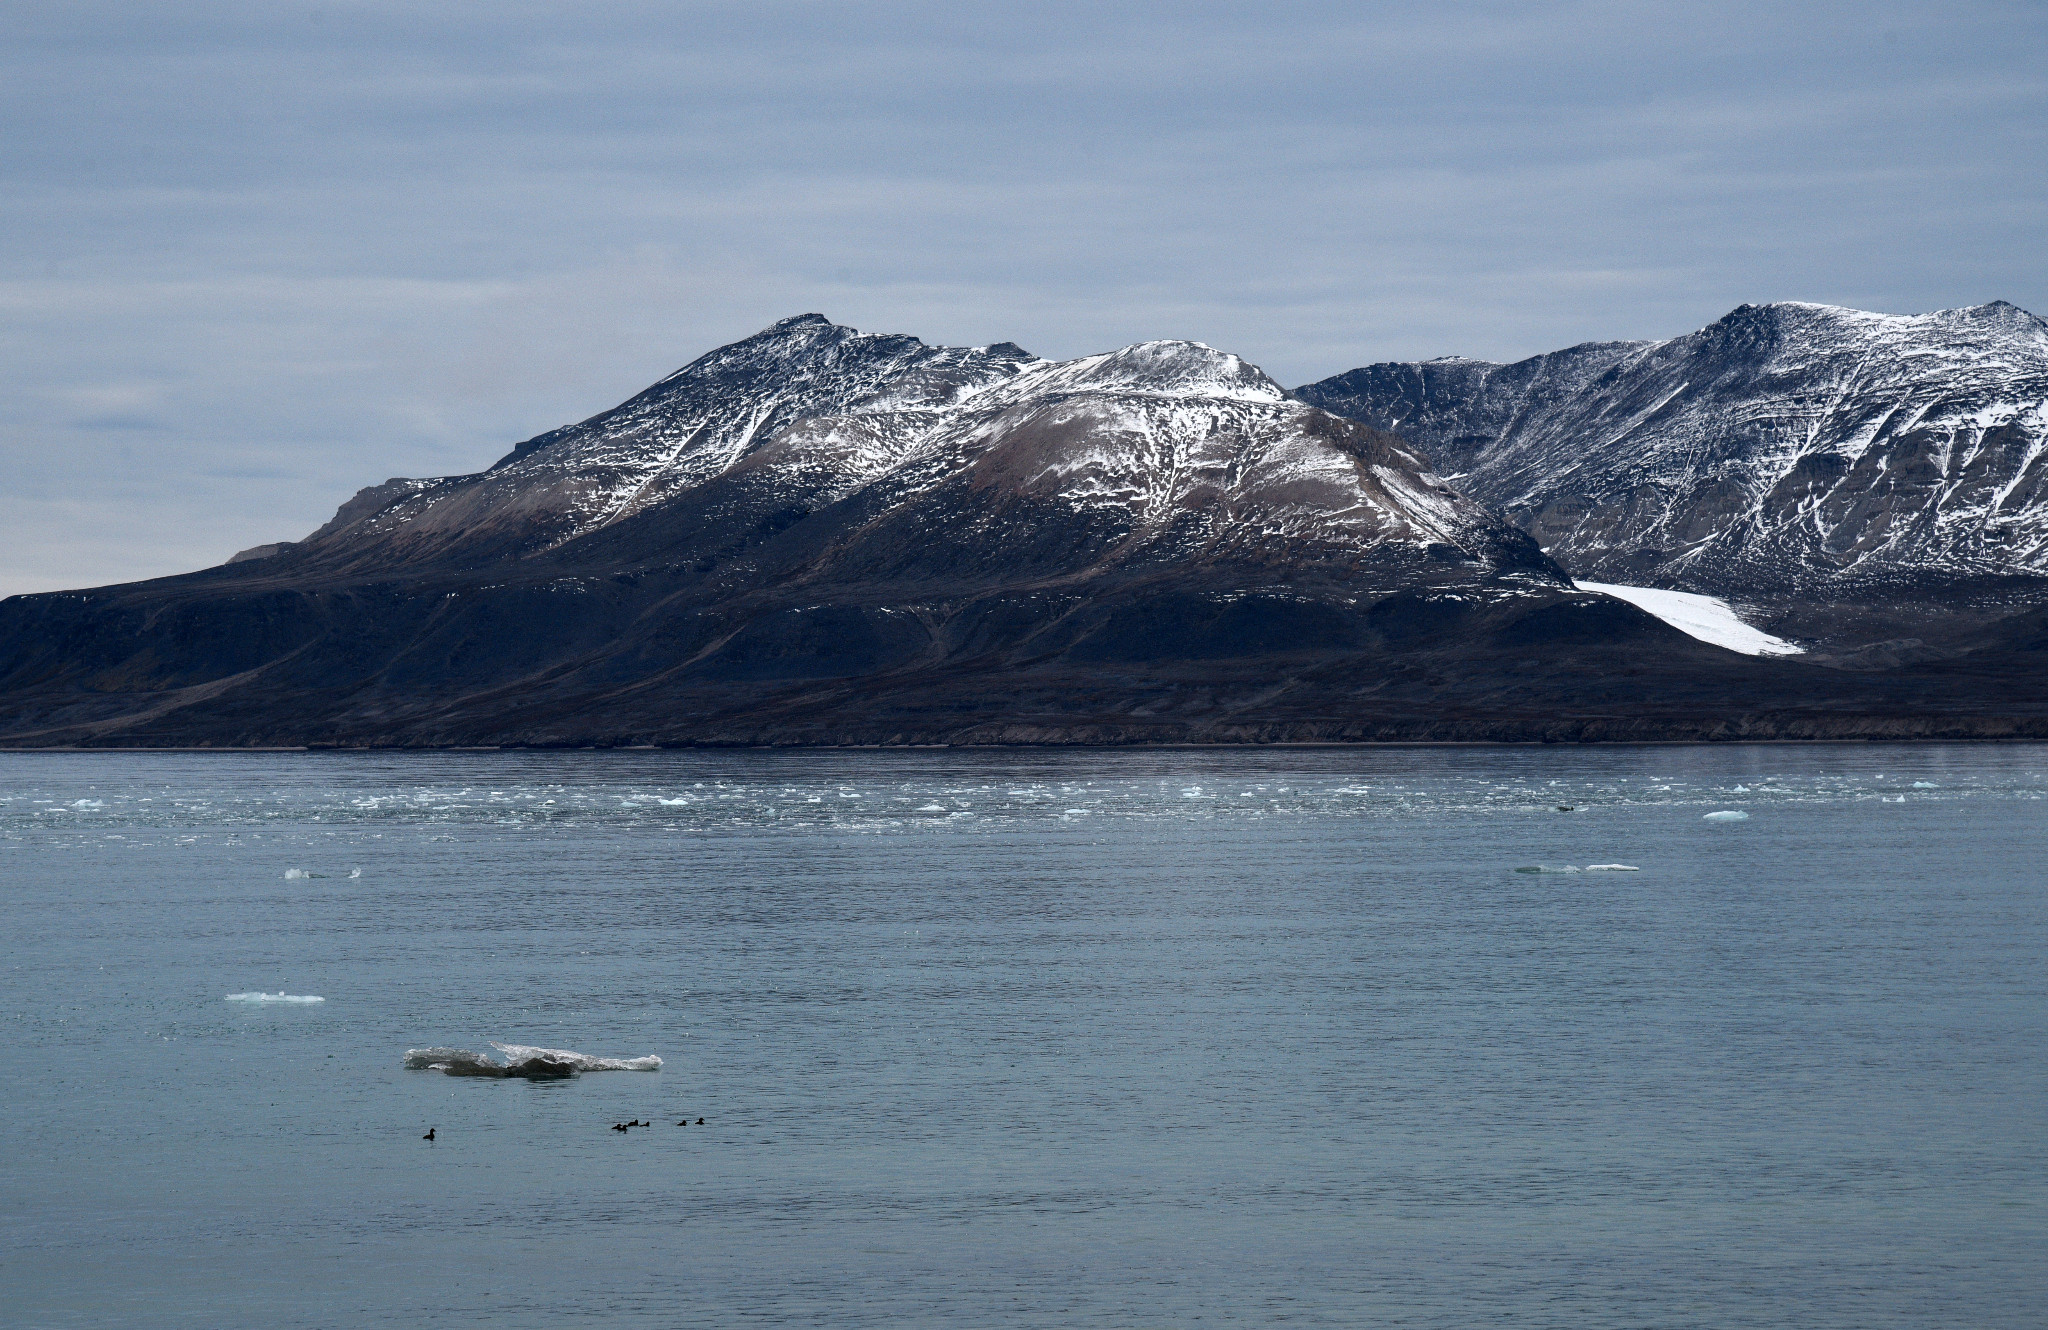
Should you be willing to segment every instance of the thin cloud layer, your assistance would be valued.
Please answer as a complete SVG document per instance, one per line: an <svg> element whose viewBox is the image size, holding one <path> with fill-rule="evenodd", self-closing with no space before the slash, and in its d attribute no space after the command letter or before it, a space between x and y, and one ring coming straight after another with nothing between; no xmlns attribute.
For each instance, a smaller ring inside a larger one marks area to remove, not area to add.
<svg viewBox="0 0 2048 1330"><path fill-rule="evenodd" d="M1908 312L2001 298L2048 308L2037 243L2048 218L2046 12L2034 3L1957 5L1202 6L367 5L9 6L0 66L0 310L0 517L16 535L0 554L0 593L102 583L201 567L247 545L304 534L361 484L486 466L518 440L611 404L712 346L799 310L950 343L1008 340L1060 357L1166 335L1225 345L1291 384L1375 360L1455 353L1508 358L1592 338L1671 336L1745 301L1797 298Z"/></svg>

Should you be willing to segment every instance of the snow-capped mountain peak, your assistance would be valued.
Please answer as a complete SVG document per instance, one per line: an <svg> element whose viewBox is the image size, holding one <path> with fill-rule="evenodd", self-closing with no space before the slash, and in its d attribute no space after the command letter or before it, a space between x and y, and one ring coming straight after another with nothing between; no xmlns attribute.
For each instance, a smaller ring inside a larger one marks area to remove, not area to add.
<svg viewBox="0 0 2048 1330"><path fill-rule="evenodd" d="M1892 595L1902 588L2048 574L2048 322L2001 301L1919 315L1890 315L1801 302L1744 305L1696 332L1660 342L1593 343L1507 365L1461 360L1371 366L1302 388L1299 397L1413 440L1467 491L1504 509L1578 576L1719 594Z"/></svg>
<svg viewBox="0 0 2048 1330"><path fill-rule="evenodd" d="M1448 486L1399 442L1296 401L1254 364L1200 342L1162 339L1065 361L1041 361L1010 342L970 348L931 346L913 337L869 334L805 313L706 354L614 409L522 444L485 474L393 483L362 493L306 543L302 553L359 562L487 559L581 548L600 533L628 530L639 558L694 545L678 532L776 526L833 505L862 504L864 530L892 530L890 512L927 534L896 536L913 544L948 523L980 557L999 558L1004 544L1063 529L1075 560L1181 558L1379 560L1377 577L1398 583L1425 546L1452 552L1419 571L1462 578L1497 564L1559 578L1530 544Z"/></svg>

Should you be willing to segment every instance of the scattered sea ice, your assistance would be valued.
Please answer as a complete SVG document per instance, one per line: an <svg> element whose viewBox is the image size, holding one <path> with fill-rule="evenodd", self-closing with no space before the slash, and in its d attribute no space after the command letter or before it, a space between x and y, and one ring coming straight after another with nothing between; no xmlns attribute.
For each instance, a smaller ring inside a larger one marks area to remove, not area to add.
<svg viewBox="0 0 2048 1330"><path fill-rule="evenodd" d="M1928 789L1939 788L1936 783L1924 781L1914 781L1911 788L1918 789Z"/></svg>
<svg viewBox="0 0 2048 1330"><path fill-rule="evenodd" d="M324 997L315 995L290 995L281 991L274 994L259 992L238 993L226 995L224 1000L251 1003L274 1004L292 1004L307 1005L324 1003Z"/></svg>
<svg viewBox="0 0 2048 1330"><path fill-rule="evenodd" d="M1726 822L1732 822L1748 820L1749 815L1746 811L1732 810L1722 810L1708 813L1704 816L1703 820Z"/></svg>

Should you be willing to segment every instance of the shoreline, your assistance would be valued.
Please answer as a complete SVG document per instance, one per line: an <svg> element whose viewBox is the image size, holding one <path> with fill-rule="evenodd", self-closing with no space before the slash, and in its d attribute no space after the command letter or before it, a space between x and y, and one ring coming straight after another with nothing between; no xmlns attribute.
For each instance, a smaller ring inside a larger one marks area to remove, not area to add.
<svg viewBox="0 0 2048 1330"><path fill-rule="evenodd" d="M2048 736L1882 736L1878 737L1563 740L1423 740L1215 742L876 744L756 744L688 743L653 745L364 745L195 746L0 746L0 755L53 754L302 754L306 755L500 753L855 752L1122 751L1244 751L1427 748L1593 748L1794 746L1953 745L1994 746L2048 745Z"/></svg>

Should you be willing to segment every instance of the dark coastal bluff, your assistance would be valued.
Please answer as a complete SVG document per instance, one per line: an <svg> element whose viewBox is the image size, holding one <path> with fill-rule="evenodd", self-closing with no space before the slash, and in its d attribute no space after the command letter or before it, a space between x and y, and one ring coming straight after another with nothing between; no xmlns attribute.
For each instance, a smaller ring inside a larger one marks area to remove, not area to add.
<svg viewBox="0 0 2048 1330"><path fill-rule="evenodd" d="M2048 699L2036 682L2048 640L2048 519L2043 509L2043 324L2007 305L1901 321L1805 306L1764 306L1669 343L1596 344L1509 367L1462 361L1368 367L1290 394L1240 358L1194 342L1151 342L1073 361L1042 361L1013 344L944 348L798 316L702 357L613 410L524 442L486 472L365 488L317 532L178 578L0 601L0 744L11 746L879 744L1998 737L2048 734ZM1806 649L1796 655L1748 656L1696 639L1622 600L1576 588L1573 577L1725 595Z"/></svg>

